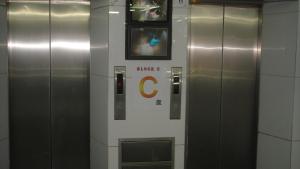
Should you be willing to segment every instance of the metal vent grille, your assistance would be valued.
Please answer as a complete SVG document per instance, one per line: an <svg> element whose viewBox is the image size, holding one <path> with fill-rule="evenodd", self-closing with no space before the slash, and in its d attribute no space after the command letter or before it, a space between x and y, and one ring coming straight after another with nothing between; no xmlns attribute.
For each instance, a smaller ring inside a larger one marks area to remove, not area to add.
<svg viewBox="0 0 300 169"><path fill-rule="evenodd" d="M120 140L120 168L123 169L173 169L174 163L174 138L167 138L165 139L132 139Z"/></svg>

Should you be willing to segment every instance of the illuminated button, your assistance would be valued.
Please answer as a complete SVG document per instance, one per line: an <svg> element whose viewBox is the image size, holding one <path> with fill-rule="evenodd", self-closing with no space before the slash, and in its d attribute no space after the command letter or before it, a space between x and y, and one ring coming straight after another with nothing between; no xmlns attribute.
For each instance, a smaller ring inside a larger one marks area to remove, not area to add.
<svg viewBox="0 0 300 169"><path fill-rule="evenodd" d="M179 76L174 76L173 79L173 94L179 94L180 90L180 80Z"/></svg>
<svg viewBox="0 0 300 169"><path fill-rule="evenodd" d="M174 83L179 83L180 82L180 78L177 76L175 76L173 80Z"/></svg>
<svg viewBox="0 0 300 169"><path fill-rule="evenodd" d="M117 89L117 94L124 94L124 87L123 74L117 74L117 87L116 85Z"/></svg>

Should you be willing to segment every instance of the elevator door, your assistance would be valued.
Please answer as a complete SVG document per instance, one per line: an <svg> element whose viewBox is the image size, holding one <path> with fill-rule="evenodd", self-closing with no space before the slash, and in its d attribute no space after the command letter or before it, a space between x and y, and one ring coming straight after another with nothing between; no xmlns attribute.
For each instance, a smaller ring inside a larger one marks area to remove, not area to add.
<svg viewBox="0 0 300 169"><path fill-rule="evenodd" d="M191 8L190 52L189 65L189 100L187 162L187 169L255 169L256 149L257 121L257 83L256 79L258 58L259 54L258 38L259 32L259 9L252 7L237 7L210 5L193 5Z"/></svg>
<svg viewBox="0 0 300 169"><path fill-rule="evenodd" d="M9 1L8 15L9 33L8 39L9 55L10 101L10 143L11 169L89 169L89 48L89 1L61 1L57 0L47 1L17 1Z"/></svg>

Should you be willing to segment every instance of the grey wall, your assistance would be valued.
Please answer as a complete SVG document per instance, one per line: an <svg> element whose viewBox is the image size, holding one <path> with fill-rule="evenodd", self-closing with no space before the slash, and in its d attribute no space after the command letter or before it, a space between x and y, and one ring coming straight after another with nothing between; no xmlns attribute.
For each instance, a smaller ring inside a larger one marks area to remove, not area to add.
<svg viewBox="0 0 300 169"><path fill-rule="evenodd" d="M91 118L90 122L91 128L91 169L108 169L108 150L106 145L107 141L108 133L108 98L108 77L107 79L108 71L108 59L109 53L108 49L109 45L109 0L92 0L91 9L91 30L90 34L91 40L91 83L90 81L91 87Z"/></svg>
<svg viewBox="0 0 300 169"><path fill-rule="evenodd" d="M7 31L6 26L6 7L2 0L1 2L0 0L0 169L8 169L9 167L9 154L8 127L8 60L6 40Z"/></svg>
<svg viewBox="0 0 300 169"><path fill-rule="evenodd" d="M258 157L257 169L300 169L300 120L300 46L300 35L300 26L298 26L299 12L298 2L279 2L275 3L269 3L264 6L263 18L262 41L262 54L260 92L259 124Z"/></svg>

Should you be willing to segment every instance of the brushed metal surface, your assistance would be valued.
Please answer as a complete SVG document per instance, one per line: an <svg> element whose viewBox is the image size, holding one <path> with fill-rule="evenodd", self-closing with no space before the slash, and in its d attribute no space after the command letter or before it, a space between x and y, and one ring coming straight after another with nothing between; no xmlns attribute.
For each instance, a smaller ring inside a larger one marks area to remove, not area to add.
<svg viewBox="0 0 300 169"><path fill-rule="evenodd" d="M6 75L7 77L8 69L8 62L7 45L7 7L5 6L0 5L0 40L0 75Z"/></svg>
<svg viewBox="0 0 300 169"><path fill-rule="evenodd" d="M181 118L181 112L182 88L182 67L172 67L171 70L171 81L170 88L171 92L170 101L170 119L173 120L180 120ZM176 93L177 91L174 92L175 89L173 89L177 87L176 86L178 87L178 93ZM178 78L178 80L176 83L175 78Z"/></svg>
<svg viewBox="0 0 300 169"><path fill-rule="evenodd" d="M187 165L187 169L196 169L200 168L207 169L255 169L256 149L257 121L257 68L259 53L259 46L258 41L259 31L259 9L252 7L239 7L202 5L200 6L192 6L191 11L191 30L189 86L188 142Z"/></svg>
<svg viewBox="0 0 300 169"><path fill-rule="evenodd" d="M29 2L15 1L9 3L8 13L9 27L8 45L9 51L9 67L10 89L10 143L11 165L11 169L51 169L50 136L50 64L49 21L49 8L48 1L35 1Z"/></svg>
<svg viewBox="0 0 300 169"><path fill-rule="evenodd" d="M175 151L175 138L135 138L137 139L131 138L133 139L119 139L119 169L141 169L143 168L148 169L174 169Z"/></svg>
<svg viewBox="0 0 300 169"><path fill-rule="evenodd" d="M114 105L114 120L126 120L126 67L124 66L115 66L114 69ZM118 74L122 74L123 76L123 91L122 93L118 93L117 90L118 90L117 87L118 84L117 80L117 76Z"/></svg>
<svg viewBox="0 0 300 169"><path fill-rule="evenodd" d="M52 1L50 6L49 1L10 1L8 14L9 18L9 39L8 43L10 59L9 58L10 82L10 120L11 130L10 134L11 140L11 169L18 169L29 168L32 169L49 169L53 168L58 169L85 169L89 168L89 60L90 56L89 33L89 2L85 1Z"/></svg>
<svg viewBox="0 0 300 169"><path fill-rule="evenodd" d="M258 51L259 9L257 8L245 7L225 7L224 22L224 45L223 60L222 105L221 130L221 150L222 158L221 165L223 169L255 169L256 163L256 145L257 125L256 90L256 76Z"/></svg>
<svg viewBox="0 0 300 169"><path fill-rule="evenodd" d="M89 169L89 72L90 50L89 25L90 9L90 1L60 1L52 0L50 5L51 13L51 101L52 123L53 127L52 132L52 167L56 169Z"/></svg>
<svg viewBox="0 0 300 169"><path fill-rule="evenodd" d="M218 169L219 143L220 113L221 81L222 55L222 43L223 21L223 6L203 5L200 6L196 5L191 7L191 15L190 36L191 42L190 46L189 71L189 96L188 135L188 150L187 169Z"/></svg>

